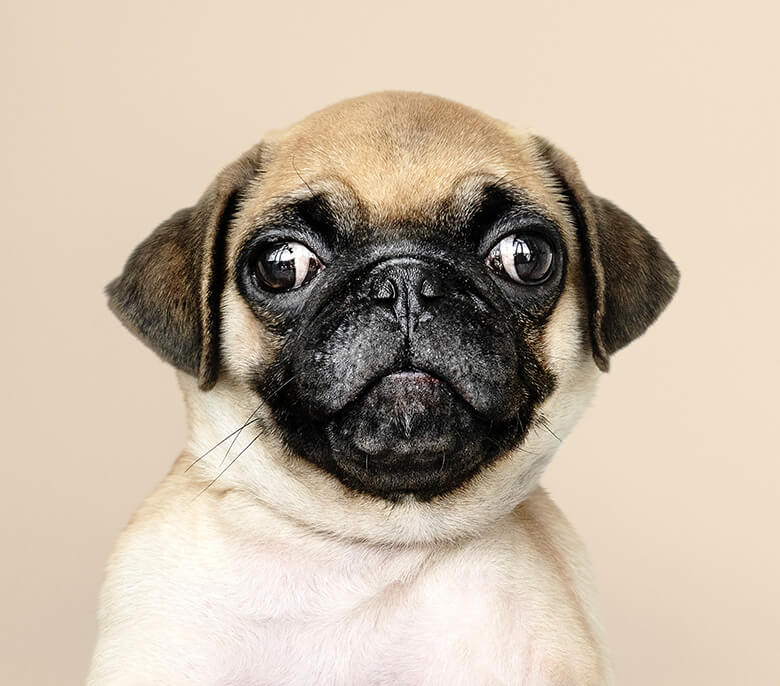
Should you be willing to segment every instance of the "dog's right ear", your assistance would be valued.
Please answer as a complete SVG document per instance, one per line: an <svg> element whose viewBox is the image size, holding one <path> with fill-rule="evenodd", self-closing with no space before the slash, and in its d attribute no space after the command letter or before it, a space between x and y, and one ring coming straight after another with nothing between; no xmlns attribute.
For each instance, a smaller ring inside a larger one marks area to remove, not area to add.
<svg viewBox="0 0 780 686"><path fill-rule="evenodd" d="M224 282L225 239L229 223L236 211L243 189L260 172L263 147L260 143L223 170L206 190L195 206L180 210L159 226L131 254L121 275L106 287L110 307L124 325L166 361L197 378L201 388L208 389L216 382L219 369L219 304Z"/></svg>

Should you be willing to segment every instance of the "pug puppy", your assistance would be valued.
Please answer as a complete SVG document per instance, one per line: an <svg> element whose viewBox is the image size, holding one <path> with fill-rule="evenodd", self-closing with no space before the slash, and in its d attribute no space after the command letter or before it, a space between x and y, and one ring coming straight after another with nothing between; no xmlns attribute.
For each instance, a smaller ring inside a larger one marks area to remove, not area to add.
<svg viewBox="0 0 780 686"><path fill-rule="evenodd" d="M88 680L90 686L167 685L612 684L585 553L568 523L538 484L542 472L588 402L612 354L643 333L673 297L679 272L654 238L624 211L587 190L573 161L550 143L445 99L412 93L380 93L339 103L265 139L221 172L195 205L174 214L132 253L121 276L107 287L111 309L128 328L177 370L190 421L187 445L170 472L124 530L107 567L99 614L99 635Z"/></svg>

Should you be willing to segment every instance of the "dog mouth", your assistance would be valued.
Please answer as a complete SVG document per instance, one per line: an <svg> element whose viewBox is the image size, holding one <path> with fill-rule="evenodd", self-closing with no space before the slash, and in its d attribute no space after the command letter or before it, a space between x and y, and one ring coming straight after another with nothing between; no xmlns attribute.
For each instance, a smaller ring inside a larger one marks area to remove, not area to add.
<svg viewBox="0 0 780 686"><path fill-rule="evenodd" d="M406 369L385 374L371 383L329 423L328 434L334 460L346 479L359 486L384 495L408 492L422 493L442 490L444 483L477 467L482 457L473 444L473 437L479 434L474 411L457 391L444 379L429 372L417 369Z"/></svg>
<svg viewBox="0 0 780 686"><path fill-rule="evenodd" d="M429 384L427 383L437 384L442 383L442 380L429 372L413 369L412 369L389 373L385 377L401 383L422 384Z"/></svg>
<svg viewBox="0 0 780 686"><path fill-rule="evenodd" d="M460 395L452 383L434 372L413 367L407 366L401 369L381 373L371 380L357 393L355 398L347 405L353 405L362 401L371 395L373 391L379 387L383 388L391 396L396 397L397 405L402 405L404 400L412 398L417 395L435 395L436 392L445 390L449 393Z"/></svg>
<svg viewBox="0 0 780 686"><path fill-rule="evenodd" d="M317 372L306 374L306 384L290 383L283 386L283 397L275 407L275 418L292 450L330 473L350 489L394 502L409 495L423 502L456 489L523 439L533 407L532 387L505 375L503 384L487 382L488 375L477 374L481 360L456 354L432 360L384 356L381 348L369 355L356 356L356 362L335 373L320 363Z"/></svg>
<svg viewBox="0 0 780 686"><path fill-rule="evenodd" d="M443 380L427 372L416 370L405 370L384 375L367 387L353 407L347 409L342 427L348 431L352 445L362 453L377 456L383 456L385 460L405 459L409 456L442 452L454 448L451 432L447 431L449 418L457 401L452 388Z"/></svg>

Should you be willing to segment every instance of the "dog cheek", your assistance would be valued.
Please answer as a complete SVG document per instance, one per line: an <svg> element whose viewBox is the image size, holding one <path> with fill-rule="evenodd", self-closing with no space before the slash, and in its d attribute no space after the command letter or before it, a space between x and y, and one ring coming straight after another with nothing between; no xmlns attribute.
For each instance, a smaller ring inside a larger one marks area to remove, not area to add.
<svg viewBox="0 0 780 686"><path fill-rule="evenodd" d="M526 398L521 372L524 365L520 355L524 347L517 345L518 334L511 314L505 313L503 317L476 314L471 309L457 305L444 308L430 321L420 325L418 331L419 345L412 345L412 363L419 368L427 370L444 379L479 413L500 421L515 413Z"/></svg>
<svg viewBox="0 0 780 686"><path fill-rule="evenodd" d="M574 369L589 361L592 356L588 330L588 316L584 293L578 283L569 285L563 292L546 322L538 343L539 356L544 362L545 367L564 383Z"/></svg>
<svg viewBox="0 0 780 686"><path fill-rule="evenodd" d="M334 327L311 331L309 336L303 337L300 348L292 353L292 370L296 385L306 399L310 415L315 418L322 417L338 411L355 399L368 382L383 371L398 364L402 354L402 343L393 326L362 313L355 317L343 319Z"/></svg>
<svg viewBox="0 0 780 686"><path fill-rule="evenodd" d="M251 383L278 359L282 344L281 338L268 330L251 311L239 293L233 289L226 289L222 299L221 313L223 332L220 343L221 361L225 374Z"/></svg>

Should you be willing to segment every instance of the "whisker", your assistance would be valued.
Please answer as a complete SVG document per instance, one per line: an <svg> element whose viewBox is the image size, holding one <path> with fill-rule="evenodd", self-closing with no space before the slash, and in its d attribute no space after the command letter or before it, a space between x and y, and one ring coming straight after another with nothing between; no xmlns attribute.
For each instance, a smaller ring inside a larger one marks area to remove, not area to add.
<svg viewBox="0 0 780 686"><path fill-rule="evenodd" d="M521 418L519 412L515 416L514 429L516 435L521 435L524 430L523 422Z"/></svg>
<svg viewBox="0 0 780 686"><path fill-rule="evenodd" d="M272 398L280 391L286 386L298 377L298 375L293 375L288 379L278 386L266 399L266 401Z"/></svg>
<svg viewBox="0 0 780 686"><path fill-rule="evenodd" d="M512 452L516 450L522 452L529 454L533 454L533 452L526 449L520 446L511 446L507 447L500 441L492 438L488 436L484 436L483 439L491 443L501 449L501 448L506 452Z"/></svg>
<svg viewBox="0 0 780 686"><path fill-rule="evenodd" d="M236 429L225 437L196 459L185 469L185 473L208 455L218 447L247 426L246 424ZM257 417L248 423L252 423L262 421L262 418Z"/></svg>
<svg viewBox="0 0 780 686"><path fill-rule="evenodd" d="M238 430L234 436L227 450L220 463L220 467L224 463L244 428L246 428L254 416L263 404L265 402L262 400L252 412L244 423Z"/></svg>
<svg viewBox="0 0 780 686"><path fill-rule="evenodd" d="M543 428L549 432L558 442L562 442L562 440L552 429L549 425L549 420L545 416L540 414L537 418L538 423L541 424Z"/></svg>
<svg viewBox="0 0 780 686"><path fill-rule="evenodd" d="M261 430L231 461L225 468L220 471L218 475L194 497L197 498L210 488L219 478L225 474L225 473L241 456L245 452L265 433Z"/></svg>
<svg viewBox="0 0 780 686"><path fill-rule="evenodd" d="M296 174L301 181L307 188L312 198L314 198L315 194L313 190L307 181L303 177L299 171L295 163L294 154L291 159L291 163L294 170Z"/></svg>
<svg viewBox="0 0 780 686"><path fill-rule="evenodd" d="M258 405L253 411L242 427L239 428L237 433L234 437L220 463L220 467L224 463L244 428L246 428L254 416L264 403L271 399L287 385L293 381L298 375L294 375L281 384L264 399Z"/></svg>

